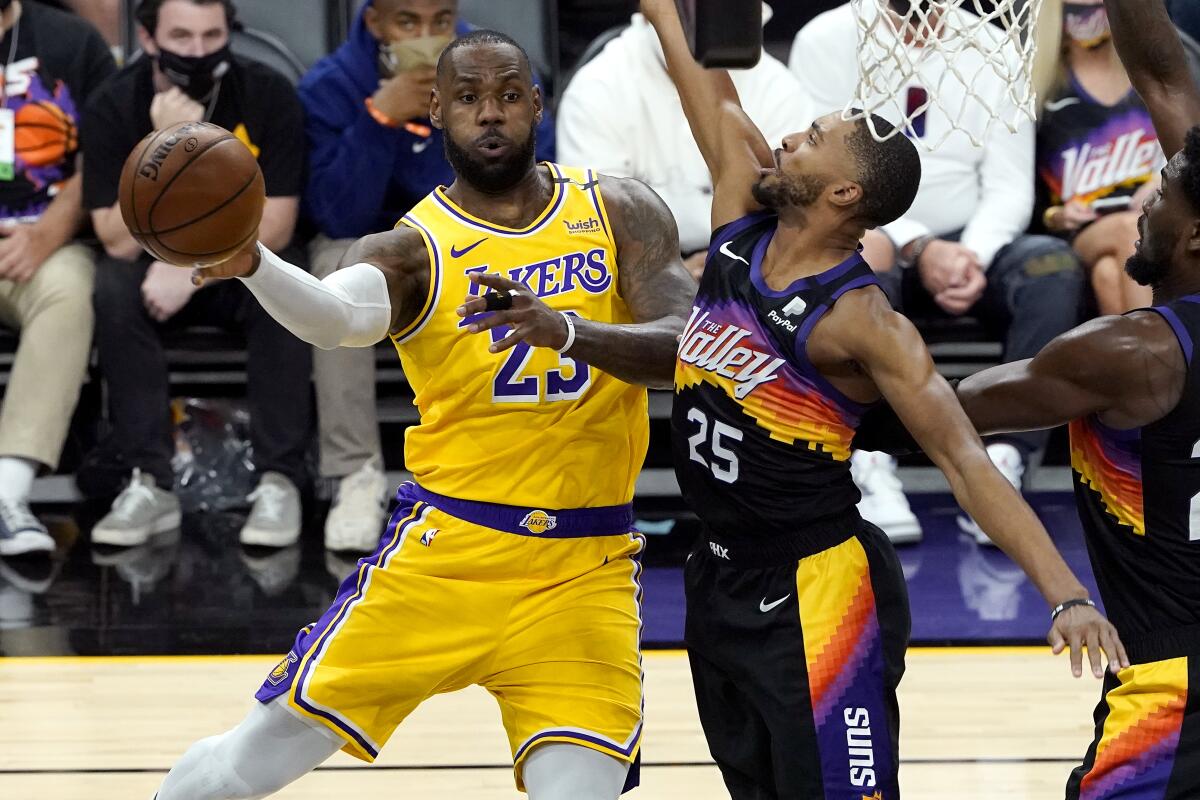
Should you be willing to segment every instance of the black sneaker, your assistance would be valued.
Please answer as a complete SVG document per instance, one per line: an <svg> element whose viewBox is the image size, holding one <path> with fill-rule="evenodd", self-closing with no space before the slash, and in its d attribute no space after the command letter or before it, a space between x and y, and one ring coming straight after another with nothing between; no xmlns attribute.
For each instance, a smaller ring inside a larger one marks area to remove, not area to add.
<svg viewBox="0 0 1200 800"><path fill-rule="evenodd" d="M0 556L14 556L40 552L53 552L56 544L44 525L33 514L26 503L0 498Z"/></svg>

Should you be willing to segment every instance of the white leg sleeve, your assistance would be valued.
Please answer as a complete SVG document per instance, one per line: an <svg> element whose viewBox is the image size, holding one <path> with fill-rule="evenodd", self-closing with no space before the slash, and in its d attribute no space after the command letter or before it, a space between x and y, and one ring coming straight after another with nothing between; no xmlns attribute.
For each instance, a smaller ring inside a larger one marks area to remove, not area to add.
<svg viewBox="0 0 1200 800"><path fill-rule="evenodd" d="M260 265L252 276L240 279L274 319L302 340L326 350L342 346L355 347L372 346L387 336L391 325L391 303L386 278L378 267L363 262L335 271L322 281L286 261L260 245Z"/></svg>
<svg viewBox="0 0 1200 800"><path fill-rule="evenodd" d="M550 743L536 747L524 761L522 776L530 800L616 800L620 797L630 765L594 750L578 745L558 743Z"/></svg>
<svg viewBox="0 0 1200 800"><path fill-rule="evenodd" d="M284 697L265 704L256 703L242 723L226 733L199 741L183 755L167 776L157 794L157 800L258 800L276 792L321 764L340 749L345 742L325 727L298 717L286 708Z"/></svg>

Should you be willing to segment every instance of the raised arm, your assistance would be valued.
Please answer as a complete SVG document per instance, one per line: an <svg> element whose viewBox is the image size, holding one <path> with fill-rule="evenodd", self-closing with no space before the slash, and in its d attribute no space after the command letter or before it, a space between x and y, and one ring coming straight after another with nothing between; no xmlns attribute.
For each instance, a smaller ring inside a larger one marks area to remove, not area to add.
<svg viewBox="0 0 1200 800"><path fill-rule="evenodd" d="M714 189L711 226L715 229L761 208L752 195L752 187L759 177L761 169L774 166L773 152L760 131L743 110L735 86L726 70L705 70L692 58L674 0L642 0L642 12L655 28L663 48L669 73L676 87L693 135L709 169Z"/></svg>
<svg viewBox="0 0 1200 800"><path fill-rule="evenodd" d="M1162 0L1105 0L1116 48L1134 87L1149 109L1158 138L1168 159L1183 149L1187 131L1200 123L1200 91L1191 79L1187 58L1179 37Z"/></svg>
<svg viewBox="0 0 1200 800"><path fill-rule="evenodd" d="M569 321L537 298L529 288L500 275L476 273L470 279L496 291L514 293L510 309L496 311L485 318L473 320L467 329L475 335L500 326L512 326L511 334L490 346L492 352L503 352L522 340L533 346L555 349L629 383L665 389L673 385L677 337L682 333L697 286L681 263L676 223L662 200L640 181L602 176L600 184L617 249L618 287L634 321L628 324L609 324L573 317ZM488 311L486 297L469 299L457 311L464 319Z"/></svg>
<svg viewBox="0 0 1200 800"><path fill-rule="evenodd" d="M912 435L946 476L960 505L974 518L993 540L1023 569L1052 608L1068 600L1087 597L1087 591L1060 556L1036 515L992 464L979 437L944 379L939 376L917 330L906 318L893 312L880 292L853 292L841 298L834 313L823 322L825 337L868 374ZM1069 645L1074 675L1081 675L1082 644L1086 642L1093 671L1099 677L1102 672L1098 643L1107 655L1112 669L1127 664L1115 629L1092 608L1075 607L1057 617L1048 638L1056 653Z"/></svg>
<svg viewBox="0 0 1200 800"><path fill-rule="evenodd" d="M1138 427L1159 419L1175 407L1182 393L1187 371L1182 352L1167 322L1156 312L1143 312L1129 316L1099 318L1066 333L1049 343L1035 358L987 369L961 382L957 388L958 397L975 428L982 434L1051 428L1094 413L1103 414L1105 423L1118 428Z"/></svg>

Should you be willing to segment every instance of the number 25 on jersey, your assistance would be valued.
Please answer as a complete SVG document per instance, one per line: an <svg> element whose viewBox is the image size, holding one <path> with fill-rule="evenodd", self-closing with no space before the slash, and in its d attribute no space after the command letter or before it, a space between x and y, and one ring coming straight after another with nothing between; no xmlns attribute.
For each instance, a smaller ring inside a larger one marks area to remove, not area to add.
<svg viewBox="0 0 1200 800"><path fill-rule="evenodd" d="M739 471L737 454L727 443L743 441L742 430L717 420L710 421L704 413L698 409L692 407L687 414L688 421L699 424L699 431L688 438L690 458L708 468L718 480L731 484L737 480ZM701 447L706 447L712 455L707 458L701 452ZM709 441L709 430L711 426L711 441Z"/></svg>

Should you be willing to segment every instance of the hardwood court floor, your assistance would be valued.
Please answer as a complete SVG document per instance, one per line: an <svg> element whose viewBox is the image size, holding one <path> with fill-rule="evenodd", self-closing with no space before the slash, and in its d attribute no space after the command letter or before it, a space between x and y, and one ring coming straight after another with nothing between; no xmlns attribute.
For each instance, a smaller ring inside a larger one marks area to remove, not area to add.
<svg viewBox="0 0 1200 800"><path fill-rule="evenodd" d="M0 659L0 797L4 800L148 800L176 756L193 740L227 729L243 717L250 695L277 659L268 657L97 658ZM1091 710L1099 696L1099 683L1091 678L1072 680L1066 660L1039 648L913 649L902 689L902 791L909 800L1050 800L1061 797L1066 776L1091 741ZM495 703L478 688L430 700L397 731L374 768L339 753L327 765L275 796L284 800L454 798L485 800L522 797L513 788L509 754ZM728 797L707 752L696 714L685 655L675 652L651 652L646 654L647 724L641 788L626 796L632 800L712 800Z"/></svg>

